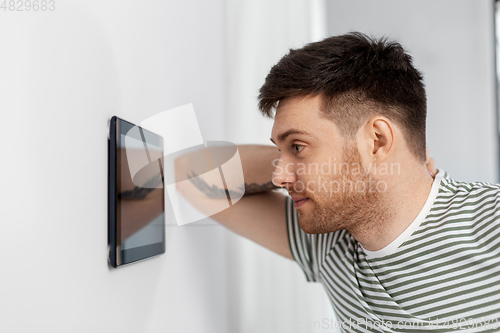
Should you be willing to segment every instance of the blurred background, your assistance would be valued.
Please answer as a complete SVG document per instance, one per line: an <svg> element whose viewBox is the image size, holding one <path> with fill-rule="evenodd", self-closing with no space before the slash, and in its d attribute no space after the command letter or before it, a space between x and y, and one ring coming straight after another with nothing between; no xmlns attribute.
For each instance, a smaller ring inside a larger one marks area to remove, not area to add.
<svg viewBox="0 0 500 333"><path fill-rule="evenodd" d="M428 96L428 146L439 167L460 180L498 182L498 125L495 56L495 5L493 0L429 0L411 1L389 0L218 0L96 1L46 1L53 10L21 11L26 1L4 1L0 11L0 101L2 156L0 166L2 186L0 212L0 332L135 332L216 333L337 332L330 320L335 318L321 285L307 282L297 265L216 225L167 227L167 247L165 255L115 270L107 266L107 147L108 121L113 114L135 123L160 112L192 102L205 140L269 144L272 121L264 119L256 109L258 90L271 66L292 48L333 35L357 30L377 37L387 36L400 42L413 57L416 67L423 72Z"/></svg>

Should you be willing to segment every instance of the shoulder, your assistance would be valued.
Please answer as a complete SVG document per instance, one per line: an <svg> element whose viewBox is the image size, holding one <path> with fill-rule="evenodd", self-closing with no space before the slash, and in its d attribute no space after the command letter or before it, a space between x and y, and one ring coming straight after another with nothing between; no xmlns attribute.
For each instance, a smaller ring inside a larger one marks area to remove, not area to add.
<svg viewBox="0 0 500 333"><path fill-rule="evenodd" d="M438 226L437 225L450 227L452 225L456 225L456 227L473 227L477 228L481 225L500 225L500 185L483 182L468 182L456 180L451 178L445 173L441 181L438 193L425 224Z"/></svg>
<svg viewBox="0 0 500 333"><path fill-rule="evenodd" d="M483 200L490 198L496 198L500 196L500 184L496 184L484 182L468 182L456 180L451 178L445 172L443 178L442 178L437 200L468 203L466 202L473 202Z"/></svg>

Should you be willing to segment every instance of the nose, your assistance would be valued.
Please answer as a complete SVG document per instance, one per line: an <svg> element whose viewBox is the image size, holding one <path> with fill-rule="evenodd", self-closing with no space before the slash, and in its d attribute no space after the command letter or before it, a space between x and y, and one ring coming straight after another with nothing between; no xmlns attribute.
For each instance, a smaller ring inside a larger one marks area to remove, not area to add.
<svg viewBox="0 0 500 333"><path fill-rule="evenodd" d="M296 182L296 178L295 167L293 163L285 163L285 160L280 159L274 170L272 177L272 181L275 186L280 187L288 187Z"/></svg>

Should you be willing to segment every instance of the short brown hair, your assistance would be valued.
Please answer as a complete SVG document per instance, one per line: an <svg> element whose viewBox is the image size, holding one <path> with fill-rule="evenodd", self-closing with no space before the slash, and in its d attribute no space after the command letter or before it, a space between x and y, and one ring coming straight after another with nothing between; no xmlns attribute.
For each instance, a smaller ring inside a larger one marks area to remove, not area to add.
<svg viewBox="0 0 500 333"><path fill-rule="evenodd" d="M272 68L260 90L259 99L259 108L264 115L273 118L273 111L281 100L292 97L323 96L323 111L337 123L342 134L352 138L367 117L379 114L398 123L402 127L408 147L420 160L425 161L426 96L422 74L413 66L411 56L407 54L399 43L382 38L374 39L357 31L343 35L330 37L318 42L311 43L299 49L292 49Z"/></svg>

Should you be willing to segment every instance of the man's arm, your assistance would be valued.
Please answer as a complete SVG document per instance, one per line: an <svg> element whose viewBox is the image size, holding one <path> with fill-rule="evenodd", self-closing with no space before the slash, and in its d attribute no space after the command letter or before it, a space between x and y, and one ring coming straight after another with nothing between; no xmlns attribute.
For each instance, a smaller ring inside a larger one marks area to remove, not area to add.
<svg viewBox="0 0 500 333"><path fill-rule="evenodd" d="M257 243L276 253L293 260L289 244L287 232L285 204L286 195L271 190L277 189L272 182L272 174L275 168L273 164L274 160L279 159L280 154L278 148L264 145L239 145L238 150L242 165L244 180L244 188L239 188L240 193L231 193L231 197L244 195L241 199L228 208L213 215L211 217L232 231ZM177 186L182 195L203 213L215 205L227 202L227 191L219 186L215 186L209 179L200 179L199 177L188 182L182 182L182 186ZM199 152L180 156L176 161L176 179L185 180L187 175L191 176L201 174L203 171L197 170L206 158L207 152ZM224 170L224 178L232 177ZM210 148L207 154L212 155L210 150L215 148Z"/></svg>
<svg viewBox="0 0 500 333"><path fill-rule="evenodd" d="M245 194L241 199L230 207L210 216L232 231L257 243L280 255L293 260L288 240L285 205L286 197L283 193L271 190L277 189L272 182L272 177L275 167L273 161L281 157L277 147L261 145L240 145L238 149L243 169ZM178 183L177 187L183 196L202 212L210 211L212 207L226 203L229 191L216 185L208 177L204 179L192 179L187 182ZM203 164L207 164L207 152L202 150L179 157L176 161L176 178L180 181L187 179L189 175L199 175L205 172ZM435 161L427 156L426 163L428 170L433 177L436 173ZM224 174L225 178L232 176L225 171ZM208 155L212 155L210 150L215 148L209 148ZM233 188L231 195L236 194ZM243 194L243 187L239 194Z"/></svg>

